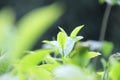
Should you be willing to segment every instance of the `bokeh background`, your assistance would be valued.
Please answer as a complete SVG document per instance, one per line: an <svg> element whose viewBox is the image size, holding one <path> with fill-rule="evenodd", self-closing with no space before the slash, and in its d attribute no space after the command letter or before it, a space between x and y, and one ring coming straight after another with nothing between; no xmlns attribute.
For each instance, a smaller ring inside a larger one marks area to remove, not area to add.
<svg viewBox="0 0 120 80"><path fill-rule="evenodd" d="M11 7L15 12L16 14L16 22L23 16L27 13L36 8L44 6L49 5L57 1L61 2L65 7L65 11L61 18L54 23L55 24L50 27L42 37L43 38L40 38L36 44L33 49L37 49L40 48L41 44L41 41L45 39L52 40L52 37L56 37L56 35L59 29L58 30L58 26L60 26L65 29L67 33L70 33L74 27L81 25L85 25L85 27L81 30L82 31L78 34L84 36L84 41L89 40L99 40L100 32L102 21L102 20L106 6L106 3L102 4L99 3L98 0L0 0L0 9L7 6ZM114 48L114 52L119 52L120 50L120 6L118 5L116 5L112 7L109 18L107 26L107 30L105 36L105 40L113 42L115 46ZM57 15L57 12L56 13Z"/></svg>

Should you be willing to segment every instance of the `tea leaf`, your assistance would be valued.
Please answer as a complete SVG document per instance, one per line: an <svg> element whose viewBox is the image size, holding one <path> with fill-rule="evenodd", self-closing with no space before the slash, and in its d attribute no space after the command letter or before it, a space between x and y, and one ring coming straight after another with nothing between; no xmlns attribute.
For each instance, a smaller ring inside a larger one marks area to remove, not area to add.
<svg viewBox="0 0 120 80"><path fill-rule="evenodd" d="M18 57L22 51L23 51L31 49L38 39L50 26L51 25L61 16L63 12L61 7L57 4L54 4L46 7L36 9L25 15L18 23L18 35L17 39L15 43L15 47L14 52L10 52L13 53L15 53ZM57 11L57 15L56 13Z"/></svg>
<svg viewBox="0 0 120 80"><path fill-rule="evenodd" d="M90 59L100 55L102 55L98 52L88 52L87 55L88 58Z"/></svg>
<svg viewBox="0 0 120 80"><path fill-rule="evenodd" d="M66 35L67 37L67 34L63 28L59 27L59 28L61 31L62 33L63 31Z"/></svg>
<svg viewBox="0 0 120 80"><path fill-rule="evenodd" d="M111 69L110 74L110 75L112 78L112 80L120 80L120 72L119 67L120 69L120 63L115 64Z"/></svg>
<svg viewBox="0 0 120 80"><path fill-rule="evenodd" d="M84 25L76 27L72 32L71 31L70 37L75 38L78 33L82 28Z"/></svg>
<svg viewBox="0 0 120 80"><path fill-rule="evenodd" d="M109 42L104 42L104 43L101 48L102 49L100 49L105 57L108 57L111 53L113 49L114 46L113 43Z"/></svg>
<svg viewBox="0 0 120 80"><path fill-rule="evenodd" d="M31 66L36 66L38 63L42 61L47 54L51 53L51 50L49 49L43 49L35 51L33 54L26 55L28 56L22 57L24 58L20 60L19 66L20 66L25 69L26 69Z"/></svg>
<svg viewBox="0 0 120 80"><path fill-rule="evenodd" d="M64 48L66 44L67 37L65 33L63 32L59 32L57 35L57 41L61 48Z"/></svg>

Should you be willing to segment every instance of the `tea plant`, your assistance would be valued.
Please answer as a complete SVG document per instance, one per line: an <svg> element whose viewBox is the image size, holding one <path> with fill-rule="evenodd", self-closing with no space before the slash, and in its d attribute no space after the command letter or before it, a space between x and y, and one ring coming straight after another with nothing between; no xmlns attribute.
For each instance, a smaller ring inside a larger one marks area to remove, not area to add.
<svg viewBox="0 0 120 80"><path fill-rule="evenodd" d="M63 12L61 7L56 4L54 4L47 7L44 7L40 9L37 9L29 13L20 20L17 24L18 25L14 25L15 18L14 17L14 13L9 9L5 9L0 12L0 50L1 48L0 55L0 80L120 80L120 73L119 69L120 65L119 59L120 61L120 53L118 53L110 55L113 46L112 44L108 42L104 43L103 44L100 50L101 50L102 54L98 52L92 51L91 52L91 47L89 43L80 41L83 37L81 36L77 36L78 32L82 29L84 25L79 26L77 27L68 35L63 28L59 27L60 30L57 35L57 39L55 40L50 41L46 40L43 41L44 45L44 47L40 49L34 51L30 51L30 50L35 43L39 36L41 36L44 31L55 21L61 16ZM93 63L97 56L103 57L101 59L102 66L103 64L103 69L99 70L96 70L94 65ZM16 28L12 26L17 26ZM54 13L57 12L58 14ZM105 58L108 57L108 59Z"/></svg>

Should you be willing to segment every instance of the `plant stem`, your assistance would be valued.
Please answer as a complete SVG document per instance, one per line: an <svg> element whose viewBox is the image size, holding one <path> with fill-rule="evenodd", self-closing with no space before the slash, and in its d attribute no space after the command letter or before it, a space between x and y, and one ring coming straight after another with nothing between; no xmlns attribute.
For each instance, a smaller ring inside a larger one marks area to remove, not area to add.
<svg viewBox="0 0 120 80"><path fill-rule="evenodd" d="M107 4L103 18L102 23L101 29L100 36L99 40L102 41L104 40L107 27L108 20L112 6L112 5L107 3Z"/></svg>
<svg viewBox="0 0 120 80"><path fill-rule="evenodd" d="M107 64L106 65L106 69L105 67L104 73L102 79L103 80L109 80L109 76L108 78L110 67L110 63L109 60Z"/></svg>
<svg viewBox="0 0 120 80"><path fill-rule="evenodd" d="M102 80L108 80L108 75L109 71L110 70L106 69L103 76Z"/></svg>

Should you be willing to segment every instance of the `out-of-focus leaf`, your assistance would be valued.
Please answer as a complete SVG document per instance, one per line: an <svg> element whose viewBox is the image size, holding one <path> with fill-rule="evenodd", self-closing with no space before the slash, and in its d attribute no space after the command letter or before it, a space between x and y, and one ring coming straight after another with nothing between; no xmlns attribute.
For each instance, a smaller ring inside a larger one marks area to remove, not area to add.
<svg viewBox="0 0 120 80"><path fill-rule="evenodd" d="M18 35L17 39L15 43L15 48L13 52L10 53L14 53L18 56L21 55L19 54L23 52L22 51L26 50L31 49L31 48L36 42L39 37L54 23L61 15L63 13L62 8L59 4L55 4L45 7L39 9L39 8L34 10L27 14L19 21L17 27L18 25ZM57 11L57 15L56 13Z"/></svg>
<svg viewBox="0 0 120 80"><path fill-rule="evenodd" d="M57 41L61 48L63 49L64 48L66 44L67 38L66 34L63 32L59 32L57 36Z"/></svg>
<svg viewBox="0 0 120 80"><path fill-rule="evenodd" d="M51 44L51 41L45 40L42 41L42 42L47 44Z"/></svg>
<svg viewBox="0 0 120 80"><path fill-rule="evenodd" d="M102 48L101 46L101 50L104 56L107 57L111 54L112 51L114 46L113 47L113 43L109 42L104 42Z"/></svg>
<svg viewBox="0 0 120 80"><path fill-rule="evenodd" d="M120 53L115 53L117 54L113 54L109 57L109 61L111 65L114 65L120 61Z"/></svg>
<svg viewBox="0 0 120 80"><path fill-rule="evenodd" d="M22 58L19 62L15 67L15 69L16 69L20 80L29 80L30 77L32 80L39 80L37 79L41 78L41 80L45 80L43 79L48 77L46 77L47 75L47 73L50 73L46 70L42 69L42 72L40 68L40 72L39 69L37 69L38 64L43 60L44 60L45 56L49 54L51 51L50 49L40 49L42 50L38 50L31 54L29 54ZM38 75L39 73L39 77Z"/></svg>
<svg viewBox="0 0 120 80"><path fill-rule="evenodd" d="M40 67L36 67L29 69L26 75L27 75L26 78L27 76L27 80L48 80L52 78L52 73L45 69Z"/></svg>
<svg viewBox="0 0 120 80"><path fill-rule="evenodd" d="M5 58L5 59L0 60L0 75L5 73L5 72L9 71L10 67L8 59Z"/></svg>
<svg viewBox="0 0 120 80"><path fill-rule="evenodd" d="M118 0L99 0L100 3L102 3L106 2L110 5L120 5L120 1Z"/></svg>
<svg viewBox="0 0 120 80"><path fill-rule="evenodd" d="M106 0L99 0L99 1L102 5L105 1Z"/></svg>
<svg viewBox="0 0 120 80"><path fill-rule="evenodd" d="M70 55L70 56L72 59L74 64L84 67L87 65L89 64L87 63L89 63L91 59L97 56L101 55L101 54L97 52L93 52L89 51L89 46L87 45L82 45L82 43L80 44L81 43L77 43L75 47L75 48Z"/></svg>
<svg viewBox="0 0 120 80"><path fill-rule="evenodd" d="M0 10L0 74L1 74L9 70L10 68L10 64L9 60L11 59L9 55L8 56L10 49L11 51L12 46L11 46L13 42L12 40L13 40L15 36L14 37L12 32L14 32L14 28L13 28L15 20L15 16L14 12L11 8L5 7L7 8L2 8L4 9Z"/></svg>
<svg viewBox="0 0 120 80"><path fill-rule="evenodd" d="M47 63L56 65L56 66L60 65L55 59L50 56L48 56L44 59L48 62Z"/></svg>
<svg viewBox="0 0 120 80"><path fill-rule="evenodd" d="M78 67L71 65L63 65L61 66L56 68L53 72L54 76L53 80L94 80L93 74L88 74L84 71Z"/></svg>
<svg viewBox="0 0 120 80"><path fill-rule="evenodd" d="M23 57L23 59L21 59L19 64L17 65L19 66L23 69L25 70L26 69L32 66L32 67L35 66L44 59L47 54L51 53L51 50L49 49L43 49L35 51L35 53L31 54L26 55L28 56Z"/></svg>
<svg viewBox="0 0 120 80"><path fill-rule="evenodd" d="M80 30L81 30L84 25L82 25L77 27L71 32L70 37L75 38Z"/></svg>
<svg viewBox="0 0 120 80"><path fill-rule="evenodd" d="M96 72L97 75L95 80L101 80L104 74L104 71L99 71L101 72Z"/></svg>
<svg viewBox="0 0 120 80"><path fill-rule="evenodd" d="M11 8L4 8L0 11L0 49L4 49L6 45L6 47L9 46L7 44L10 44L11 42L9 42L10 40L9 38L12 38L11 34L12 35L12 33L10 33L10 32L13 26L14 26L14 22L15 22L15 15L13 11ZM9 43L8 43L9 42Z"/></svg>
<svg viewBox="0 0 120 80"><path fill-rule="evenodd" d="M0 80L19 80L17 76L11 75L10 73L6 73L6 74L0 76Z"/></svg>
<svg viewBox="0 0 120 80"><path fill-rule="evenodd" d="M52 64L46 64L39 66L39 68L44 69L50 72L52 72L57 66L58 68L58 65Z"/></svg>
<svg viewBox="0 0 120 80"><path fill-rule="evenodd" d="M52 72L47 71L47 70L40 67L29 67L27 70L27 72L22 72L24 71L19 70L19 72L18 76L20 80L48 80L52 78L51 73Z"/></svg>
<svg viewBox="0 0 120 80"><path fill-rule="evenodd" d="M75 47L75 48L70 55L70 56L72 59L74 64L84 67L88 64L90 59L87 57L87 54L89 50L89 47L87 46L82 46L79 44L78 43ZM80 46L77 46L78 45Z"/></svg>
<svg viewBox="0 0 120 80"><path fill-rule="evenodd" d="M118 63L113 66L112 67L110 73L110 77L111 75L112 80L120 80L120 69L119 71L120 67L120 63Z"/></svg>
<svg viewBox="0 0 120 80"><path fill-rule="evenodd" d="M8 27L12 27L14 23L15 19L15 15L13 10L10 8L6 8L8 7L4 8L0 11L0 28L2 28L6 27L4 28ZM0 32L1 32L1 31L0 30Z"/></svg>
<svg viewBox="0 0 120 80"><path fill-rule="evenodd" d="M102 55L98 52L88 52L86 56L90 59L100 55Z"/></svg>

